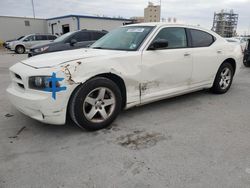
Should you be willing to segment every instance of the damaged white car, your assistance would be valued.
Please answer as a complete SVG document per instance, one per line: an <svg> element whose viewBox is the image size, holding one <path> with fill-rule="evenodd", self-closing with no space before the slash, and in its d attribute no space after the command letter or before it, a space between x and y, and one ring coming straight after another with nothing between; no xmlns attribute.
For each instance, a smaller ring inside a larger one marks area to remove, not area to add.
<svg viewBox="0 0 250 188"><path fill-rule="evenodd" d="M80 49L40 55L20 62L9 68L12 82L6 91L13 105L22 112L30 117L45 123L54 124L65 124L67 113L77 125L88 130L98 130L111 124L121 110L151 102L199 90L211 88L214 93L222 94L228 91L232 83L234 75L238 70L243 57L240 46L231 45L214 32L196 27L181 25L169 25L162 23L146 23L121 27L108 34L96 42L88 49Z"/></svg>

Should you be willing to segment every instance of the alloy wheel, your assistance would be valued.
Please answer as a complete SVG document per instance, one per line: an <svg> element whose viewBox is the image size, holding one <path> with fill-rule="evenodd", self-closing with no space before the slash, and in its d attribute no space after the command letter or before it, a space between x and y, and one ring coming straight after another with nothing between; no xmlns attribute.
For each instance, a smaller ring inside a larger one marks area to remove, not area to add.
<svg viewBox="0 0 250 188"><path fill-rule="evenodd" d="M99 123L103 122L109 118L112 114L115 108L116 102L115 96L113 92L109 89L105 87L100 87L91 91L87 96L84 101L83 106L83 112L87 120L93 123Z"/></svg>

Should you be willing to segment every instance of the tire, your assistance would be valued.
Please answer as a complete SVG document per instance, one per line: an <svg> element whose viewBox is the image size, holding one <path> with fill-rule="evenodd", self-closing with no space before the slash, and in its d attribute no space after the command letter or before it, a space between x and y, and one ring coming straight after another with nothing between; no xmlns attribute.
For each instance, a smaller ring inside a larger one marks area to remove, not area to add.
<svg viewBox="0 0 250 188"><path fill-rule="evenodd" d="M246 67L250 67L250 62L248 61L243 61L243 63L245 66Z"/></svg>
<svg viewBox="0 0 250 188"><path fill-rule="evenodd" d="M25 51L25 47L20 45L18 45L17 47L16 45L15 52L18 54L23 54Z"/></svg>
<svg viewBox="0 0 250 188"><path fill-rule="evenodd" d="M69 105L69 111L71 119L80 127L88 130L93 131L105 128L111 124L115 119L121 111L122 103L122 97L121 92L119 88L112 80L102 77L98 77L92 79L81 85L74 91L71 97Z"/></svg>
<svg viewBox="0 0 250 188"><path fill-rule="evenodd" d="M220 67L216 75L213 85L212 89L211 87L213 93L218 94L223 94L227 92L230 88L232 83L234 74L234 70L231 64L226 62L225 61Z"/></svg>

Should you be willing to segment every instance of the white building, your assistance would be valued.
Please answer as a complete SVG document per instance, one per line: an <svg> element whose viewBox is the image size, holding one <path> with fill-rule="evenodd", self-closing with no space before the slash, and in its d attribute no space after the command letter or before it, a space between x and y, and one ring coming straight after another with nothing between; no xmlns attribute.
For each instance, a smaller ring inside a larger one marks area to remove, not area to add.
<svg viewBox="0 0 250 188"><path fill-rule="evenodd" d="M56 18L43 19L20 17L0 16L0 41L5 41L11 39L19 38L21 36L36 33L45 34L47 33L52 34L56 34L56 33L60 35L71 31L75 31L80 29L97 30L105 30L109 31L118 27L132 22L134 20L128 19L119 18L99 17L92 16L74 15L66 15L68 16L54 17Z"/></svg>
<svg viewBox="0 0 250 188"><path fill-rule="evenodd" d="M25 17L16 17L4 16L0 16L0 41L4 41L6 40L18 38L21 36L34 33L47 33L48 31L47 27L47 23L46 19L37 19Z"/></svg>
<svg viewBox="0 0 250 188"><path fill-rule="evenodd" d="M134 20L128 19L119 18L101 17L90 16L76 15L68 15L66 16L58 17L47 19L48 28L48 32L52 34L61 34L82 29L95 30L105 30L109 31L120 26L124 25L128 23L130 23Z"/></svg>

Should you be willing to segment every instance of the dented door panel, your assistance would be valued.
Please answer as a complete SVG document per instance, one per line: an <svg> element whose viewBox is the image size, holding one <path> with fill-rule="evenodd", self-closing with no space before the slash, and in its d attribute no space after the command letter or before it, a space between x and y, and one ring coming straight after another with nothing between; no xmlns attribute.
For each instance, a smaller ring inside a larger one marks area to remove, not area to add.
<svg viewBox="0 0 250 188"><path fill-rule="evenodd" d="M191 53L190 50L188 49L167 49L165 50L147 51L143 52L142 60L143 70L143 80L141 84L141 99L142 103L148 100L156 98L160 98L171 93L173 93L184 87L187 88L189 87L190 81L192 74L193 63L191 54L189 56L185 56L186 53Z"/></svg>

